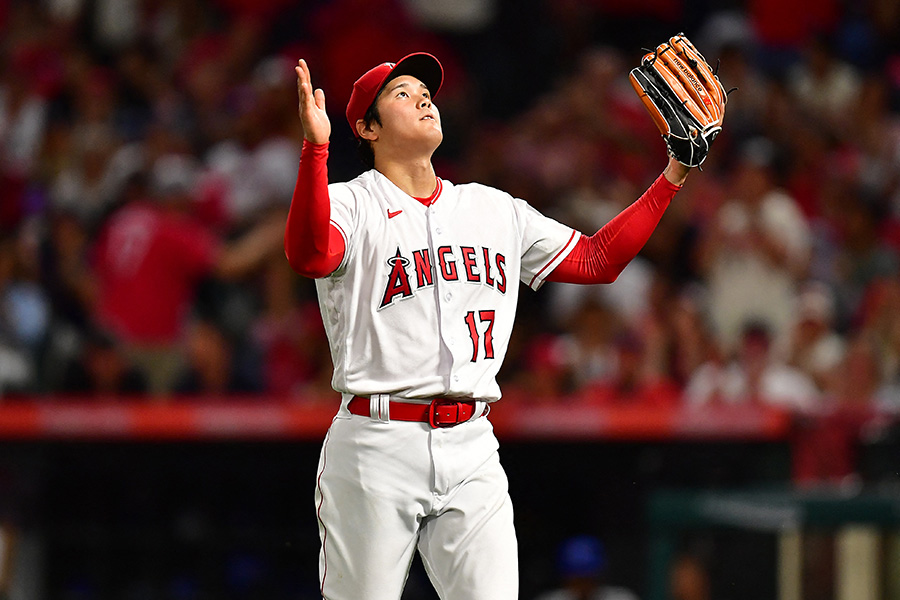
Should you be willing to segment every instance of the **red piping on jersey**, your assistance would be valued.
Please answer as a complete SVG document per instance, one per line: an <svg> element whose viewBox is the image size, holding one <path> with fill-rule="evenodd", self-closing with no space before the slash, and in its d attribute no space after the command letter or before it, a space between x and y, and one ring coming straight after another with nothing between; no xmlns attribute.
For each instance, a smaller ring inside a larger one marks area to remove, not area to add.
<svg viewBox="0 0 900 600"><path fill-rule="evenodd" d="M426 207L431 205L437 200L441 193L442 189L442 183L441 178L435 177L436 181L436 185L434 190L429 197L417 197L413 196L414 199L421 203Z"/></svg>
<svg viewBox="0 0 900 600"><path fill-rule="evenodd" d="M548 262L544 266L540 271L533 276L529 283L529 287L531 287L536 279L552 264L556 261L559 256L568 248L572 242L572 240L578 232L573 230L572 234L571 234L569 239L560 251Z"/></svg>
<svg viewBox="0 0 900 600"><path fill-rule="evenodd" d="M346 240L347 236L346 232L343 229L339 224L332 220L330 222L330 226L332 229L332 234L337 233L341 239L342 243ZM343 251L341 254L341 258L343 258Z"/></svg>

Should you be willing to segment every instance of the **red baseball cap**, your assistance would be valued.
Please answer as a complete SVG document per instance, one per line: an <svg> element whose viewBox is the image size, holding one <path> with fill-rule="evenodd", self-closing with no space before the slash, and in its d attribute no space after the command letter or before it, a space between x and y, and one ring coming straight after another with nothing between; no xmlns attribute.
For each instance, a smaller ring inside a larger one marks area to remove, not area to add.
<svg viewBox="0 0 900 600"><path fill-rule="evenodd" d="M346 111L346 116L354 135L358 136L356 129L356 122L364 118L365 114L376 98L383 85L389 80L402 75L411 75L423 82L427 87L432 97L436 96L443 80L443 69L439 61L433 55L426 53L414 53L406 56L396 63L383 63L371 69L359 78L354 84L350 99Z"/></svg>

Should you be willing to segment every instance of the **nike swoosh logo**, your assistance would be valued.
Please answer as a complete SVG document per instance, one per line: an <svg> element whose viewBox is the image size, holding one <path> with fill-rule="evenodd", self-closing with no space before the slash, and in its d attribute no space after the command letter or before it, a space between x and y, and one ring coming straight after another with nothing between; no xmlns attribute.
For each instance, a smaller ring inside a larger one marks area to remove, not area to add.
<svg viewBox="0 0 900 600"><path fill-rule="evenodd" d="M398 215L402 212L402 210L392 211L388 209L387 212L388 218L390 219Z"/></svg>

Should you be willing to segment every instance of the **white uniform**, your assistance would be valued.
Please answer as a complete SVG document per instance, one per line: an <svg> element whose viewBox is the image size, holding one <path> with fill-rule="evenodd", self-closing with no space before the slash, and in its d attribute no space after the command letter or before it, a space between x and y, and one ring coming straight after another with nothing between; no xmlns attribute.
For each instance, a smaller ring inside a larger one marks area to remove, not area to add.
<svg viewBox="0 0 900 600"><path fill-rule="evenodd" d="M380 173L372 169L349 183L330 184L331 220L345 238L344 261L332 275L316 281L322 315L334 363L333 387L343 395L342 405L322 448L316 497L322 543L320 570L323 596L329 600L399 599L416 546L441 599L513 599L518 597L517 548L506 481L490 422L477 410L472 420L450 428L433 429L426 423L389 420L388 399L427 403L435 396L453 396L491 403L501 396L495 378L507 350L516 310L519 279L535 290L575 246L580 233L541 214L524 202L496 189L477 184L455 185L439 179L440 193L430 207L407 195ZM372 417L352 415L346 405L354 395L371 397Z"/></svg>

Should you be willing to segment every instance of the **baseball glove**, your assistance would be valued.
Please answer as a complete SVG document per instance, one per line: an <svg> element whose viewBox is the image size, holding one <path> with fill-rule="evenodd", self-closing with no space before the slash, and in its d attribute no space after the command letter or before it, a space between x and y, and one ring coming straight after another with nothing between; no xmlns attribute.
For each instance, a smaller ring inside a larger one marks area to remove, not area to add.
<svg viewBox="0 0 900 600"><path fill-rule="evenodd" d="M727 95L716 74L704 58L682 33L671 38L643 57L641 64L629 73L630 82L650 114L666 142L669 154L681 163L689 167L700 166L707 156L711 144L721 131Z"/></svg>

